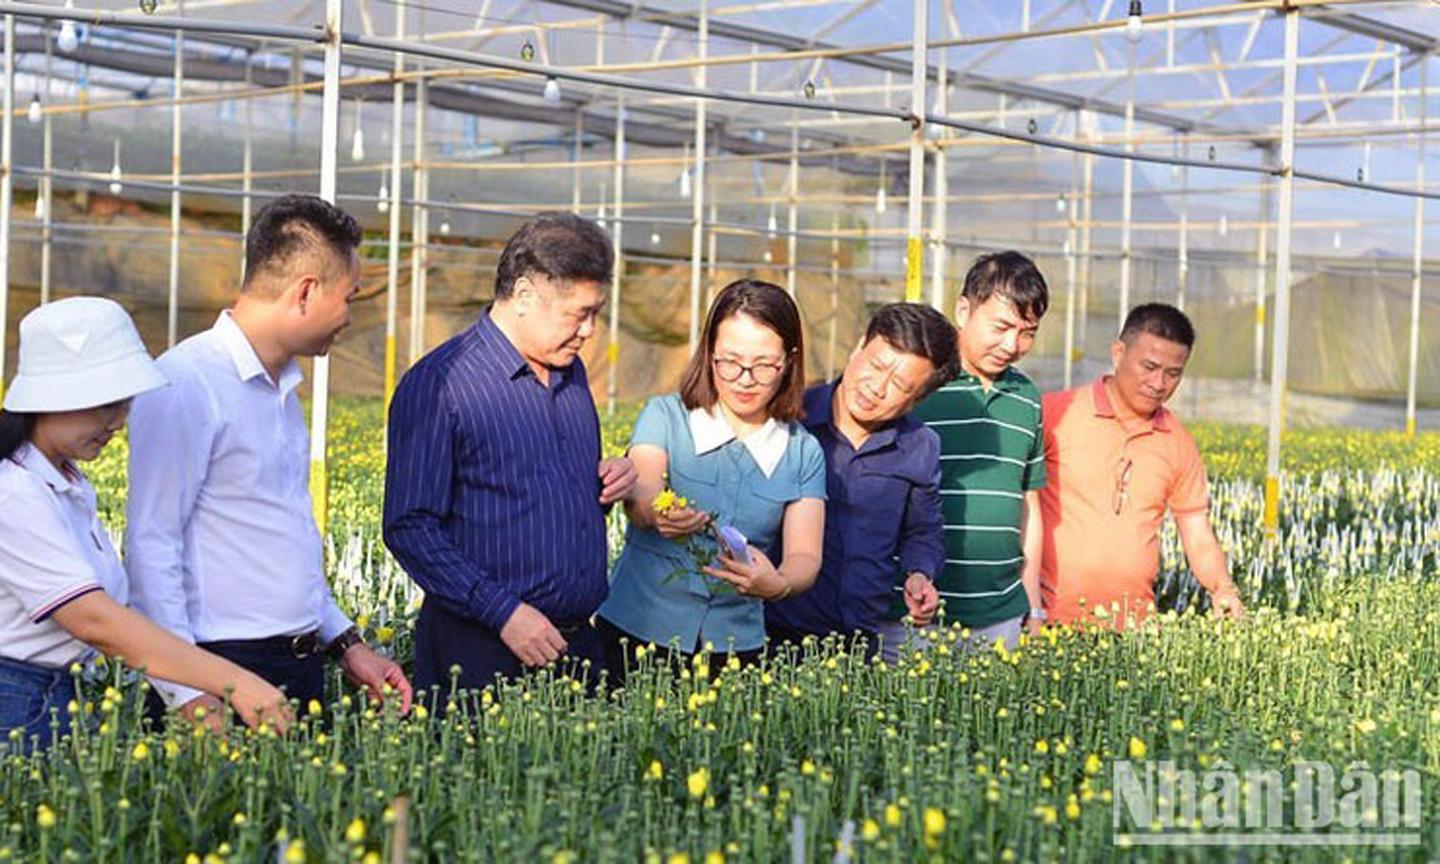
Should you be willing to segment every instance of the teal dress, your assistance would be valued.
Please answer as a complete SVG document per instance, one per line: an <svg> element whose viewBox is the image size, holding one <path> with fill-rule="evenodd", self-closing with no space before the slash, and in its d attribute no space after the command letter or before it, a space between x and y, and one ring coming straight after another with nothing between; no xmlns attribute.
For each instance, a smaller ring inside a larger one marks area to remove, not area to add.
<svg viewBox="0 0 1440 864"><path fill-rule="evenodd" d="M768 474L746 443L734 438L698 454L690 416L676 393L652 398L637 419L630 445L650 445L666 450L669 462L669 485L694 508L714 513L717 526L732 525L777 565L784 511L788 504L799 499L826 499L826 475L823 451L815 438L798 423L783 424L768 434L768 443L782 454ZM627 530L625 547L615 566L609 595L597 614L634 638L689 653L710 645L721 651L749 651L761 648L765 637L762 600L738 594L730 584L698 571L695 558L679 543L663 538L657 531L631 524Z"/></svg>

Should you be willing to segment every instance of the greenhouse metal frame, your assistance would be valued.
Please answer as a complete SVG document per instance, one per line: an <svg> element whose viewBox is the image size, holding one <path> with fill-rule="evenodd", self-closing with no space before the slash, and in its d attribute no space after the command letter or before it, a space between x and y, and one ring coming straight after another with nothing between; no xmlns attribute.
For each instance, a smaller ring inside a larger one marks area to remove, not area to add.
<svg viewBox="0 0 1440 864"><path fill-rule="evenodd" d="M722 237L783 242L784 284L794 294L802 272L823 272L838 287L843 246L894 247L904 271L904 298L945 307L951 254L973 246L949 231L951 207L985 200L1054 202L1057 233L1036 245L1061 250L1065 267L1064 384L1070 386L1095 261L1117 261L1119 315L1131 306L1139 229L1175 231L1175 253L1155 260L1173 268L1182 305L1196 232L1229 233L1227 216L1212 226L1188 218L1191 171L1247 178L1257 199L1253 258L1256 378L1269 362L1266 527L1276 528L1296 230L1295 210L1296 189L1348 189L1409 203L1410 261L1389 271L1411 278L1405 428L1415 434L1427 201L1440 195L1426 180L1429 68L1437 38L1377 15L1435 8L1434 3L1357 0L1254 0L1178 9L1176 0L1130 4L1018 0L1019 30L966 36L955 0L879 3L881 12L909 12L909 39L860 45L831 43L826 36L876 11L876 0L801 0L670 7L616 0L543 0L499 10L488 0L476 12L409 0L329 0L285 5L247 0L194 0L164 5L142 0L118 10L0 2L4 23L3 129L0 133L0 332L8 332L15 179L35 184L42 303L52 298L54 184L169 196L167 344L179 340L181 221L186 195L238 201L243 233L255 203L281 193L255 181L318 181L318 193L328 201L375 207L387 217L384 394L387 407L398 376L400 271L406 250L411 268L409 362L424 352L432 216L447 236L452 216L515 218L544 208L532 203L464 202L431 187L439 170L477 175L569 173L571 210L593 215L612 230L617 251L605 354L616 365L627 259L644 260L631 231L679 236L688 268L688 344L693 348ZM60 117L169 108L169 176L127 176L117 137L111 172L56 167L53 124ZM570 129L570 139L543 144L544 160L433 158L426 148L428 112ZM252 107L261 99L321 96L319 167L256 171ZM1002 143L1011 152L1071 154L1070 182L1057 192L951 193L954 170ZM186 171L182 160L186 105L243 105L243 157L236 171ZM1093 43L1094 67L1010 78L950 64L951 53L1084 42ZM877 180L874 212L885 214L892 176L905 179L903 227L848 227L833 208L856 204L854 195L801 192L804 169ZM341 189L342 178L377 173L375 165L341 166L343 99L355 99L351 161L364 163L362 110L388 117L389 142L378 195ZM330 363L320 356L312 372L312 492L322 532L328 510L326 456ZM1153 193L1135 189L1140 164L1170 165L1181 202L1178 225L1142 224L1135 217L1135 202ZM1094 202L1110 194L1095 185L1098 160L1118 161L1122 173L1118 248L1097 247ZM719 207L736 201L714 179L721 168L752 166L758 188L766 164L783 166L783 191L738 198L746 213L722 220ZM1221 98L1140 100L1136 79L1212 75ZM1297 164L1297 139L1363 149L1365 163L1350 176ZM1374 182L1370 154L1377 137L1414 149L1410 181ZM632 171L677 170L683 203L626 199ZM808 8L834 13L805 37L735 20ZM40 164L15 164L16 119L43 126ZM1341 122L1336 113L1367 100L1391 101L1389 123ZM645 61L608 62L605 51L618 32L651 48ZM1278 107L1279 123L1242 124L1212 119L1243 107ZM89 101L89 87L124 93L169 77L169 94ZM1339 63L1364 65L1354 89L1331 90L1323 70ZM1213 33L1222 27L1245 33L1239 58L1225 59ZM1334 34L1318 53L1300 55L1301 24ZM1258 39L1278 20L1279 57L1250 57ZM831 207L828 229L801 226L806 205ZM426 19L473 16L475 26L454 30L426 28ZM829 247L828 262L801 264L801 242ZM17 78L40 82L27 110L17 105ZM1100 40L1127 42L1124 66L1111 64ZM612 140L609 158L585 158L592 136ZM734 76L749 73L749 89L715 86L712 74ZM1329 47L1373 39L1371 51L1332 55ZM65 82L81 96L70 103L53 102L53 84ZM561 41L594 63L558 63ZM518 52L481 51L494 40L523 41ZM1204 43L1210 62L1185 62L1192 43ZM630 143L666 150L668 155L630 157ZM585 195L586 178L603 177L600 197ZM1255 83L1236 94L1229 76L1238 74ZM782 70L778 89L759 86L772 70ZM1299 92L1302 69L1315 80L1314 92ZM259 23L265 13L282 11L283 23ZM214 94L194 92L196 81L217 84ZM269 58L288 52L292 62L278 69ZM1143 36L1154 62L1136 57ZM613 409L618 376L606 385ZM1122 126L1102 133L1100 119Z"/></svg>

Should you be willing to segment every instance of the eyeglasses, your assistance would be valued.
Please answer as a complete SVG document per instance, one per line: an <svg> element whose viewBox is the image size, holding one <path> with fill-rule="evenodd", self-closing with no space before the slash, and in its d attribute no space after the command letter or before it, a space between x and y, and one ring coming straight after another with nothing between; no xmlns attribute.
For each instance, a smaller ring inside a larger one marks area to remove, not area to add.
<svg viewBox="0 0 1440 864"><path fill-rule="evenodd" d="M1112 507L1115 515L1120 515L1127 505L1130 497L1129 485L1133 469L1133 460L1123 454L1116 465L1114 490L1112 496Z"/></svg>
<svg viewBox="0 0 1440 864"><path fill-rule="evenodd" d="M766 386L774 382L784 370L783 364L765 363L759 363L747 366L731 359L716 359L712 362L717 376L728 383L738 382L744 374L748 372L753 382L762 386Z"/></svg>

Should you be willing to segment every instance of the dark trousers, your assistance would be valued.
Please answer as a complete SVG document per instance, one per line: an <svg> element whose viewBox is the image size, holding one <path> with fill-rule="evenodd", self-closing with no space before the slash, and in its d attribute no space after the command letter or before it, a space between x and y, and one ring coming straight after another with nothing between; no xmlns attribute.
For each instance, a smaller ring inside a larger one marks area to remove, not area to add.
<svg viewBox="0 0 1440 864"><path fill-rule="evenodd" d="M606 658L608 679L613 690L625 686L627 675L636 670L635 647L642 645L646 646L646 654L655 658L651 665L669 663L676 672L692 663L694 654L652 644L621 629L602 617L596 617L596 627L603 642ZM710 653L708 661L709 672L712 679L721 673L732 658L736 658L743 666L749 666L759 659L763 649L728 653L716 651Z"/></svg>
<svg viewBox="0 0 1440 864"><path fill-rule="evenodd" d="M415 631L415 668L414 685L418 694L437 687L442 698L449 695L452 683L452 667L458 667L455 683L460 689L479 690L502 679L517 679L530 672L501 639L498 632L471 618L457 614L431 598L426 598L421 607ZM552 622L568 644L566 652L552 667L559 674L569 674L593 690L605 669L604 651L599 637L589 621L576 623Z"/></svg>
<svg viewBox="0 0 1440 864"><path fill-rule="evenodd" d="M299 659L291 651L269 647L257 647L244 641L202 643L198 646L230 661L252 672L285 692L287 698L298 701L302 711L312 699L325 704L325 669L323 653L314 653Z"/></svg>
<svg viewBox="0 0 1440 864"><path fill-rule="evenodd" d="M286 648L277 646L265 641L234 640L217 642L197 643L199 647L225 659L255 674L283 691L290 700L297 700L302 712L311 700L325 704L325 671L323 654L314 653L300 659ZM160 728L164 721L165 709L164 703L152 689L147 700L147 717Z"/></svg>

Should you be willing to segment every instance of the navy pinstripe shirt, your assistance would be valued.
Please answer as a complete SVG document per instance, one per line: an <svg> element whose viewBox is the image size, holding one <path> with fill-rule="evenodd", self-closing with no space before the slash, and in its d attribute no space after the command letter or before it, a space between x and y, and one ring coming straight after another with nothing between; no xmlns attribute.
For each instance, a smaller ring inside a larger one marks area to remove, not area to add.
<svg viewBox="0 0 1440 864"><path fill-rule="evenodd" d="M547 389L485 310L476 323L420 360L400 381L391 406L383 539L398 561L430 597L498 632L521 601L534 606L556 624L569 625L588 619L607 594L606 539L598 470L601 448L598 419L582 361L576 359L569 368L552 370Z"/></svg>

